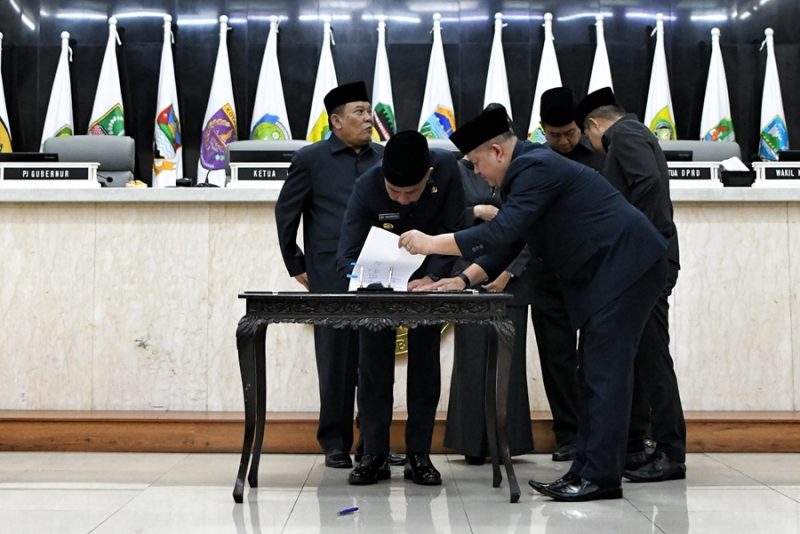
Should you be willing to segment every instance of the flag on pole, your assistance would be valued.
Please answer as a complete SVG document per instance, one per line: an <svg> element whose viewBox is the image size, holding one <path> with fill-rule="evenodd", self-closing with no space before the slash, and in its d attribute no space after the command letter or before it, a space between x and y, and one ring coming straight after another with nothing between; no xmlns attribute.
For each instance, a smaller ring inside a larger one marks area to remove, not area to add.
<svg viewBox="0 0 800 534"><path fill-rule="evenodd" d="M491 50L485 91L483 104L484 108L491 103L499 103L505 107L509 117L512 117L511 105L506 67L502 42L502 28L505 26L502 13L496 13L495 16L493 41Z"/></svg>
<svg viewBox="0 0 800 534"><path fill-rule="evenodd" d="M121 92L121 88L116 53L116 45L121 44L117 31L117 18L111 16L108 20L109 28L109 35L102 64L96 93L88 129L88 133L94 135L115 135L120 136L125 135L124 112Z"/></svg>
<svg viewBox="0 0 800 534"><path fill-rule="evenodd" d="M643 123L661 140L676 140L677 137L667 69L664 39L664 32L663 15L658 12L656 27L653 32L656 36L656 44L653 61L645 114Z"/></svg>
<svg viewBox="0 0 800 534"><path fill-rule="evenodd" d="M789 149L788 130L784 111L775 55L773 38L774 32L772 28L766 28L764 41L761 48L767 47L767 58L760 119L760 132L759 155L762 160L778 160L777 152Z"/></svg>
<svg viewBox="0 0 800 534"><path fill-rule="evenodd" d="M278 16L272 16L270 28L262 61L252 118L250 138L260 140L288 140L292 139L286 107L277 53L277 41L279 21Z"/></svg>
<svg viewBox="0 0 800 534"><path fill-rule="evenodd" d="M200 157L198 163L197 183L207 182L221 187L225 187L225 149L228 144L237 139L235 106L227 46L228 16L220 15L219 44L209 98L203 122L204 126L201 135Z"/></svg>
<svg viewBox="0 0 800 534"><path fill-rule="evenodd" d="M541 95L547 90L562 86L561 76L553 43L554 39L552 31L552 13L544 13L544 40L542 52L534 95L531 117L529 125L528 139L534 142L541 143L546 143L545 135L540 123L540 105Z"/></svg>
<svg viewBox="0 0 800 534"><path fill-rule="evenodd" d="M385 41L385 17L380 15L378 26L378 40L372 96L373 118L373 141L387 141L397 130L394 109L391 80Z"/></svg>
<svg viewBox="0 0 800 534"><path fill-rule="evenodd" d="M163 22L164 33L161 58L154 132L153 187L175 186L177 177L183 177L182 154L182 140L179 110L172 49L174 40L171 28L172 16L164 15Z"/></svg>
<svg viewBox="0 0 800 534"><path fill-rule="evenodd" d="M2 58L2 41L3 35L0 31L0 152L11 152L12 150L11 136L6 103L2 76L1 72Z"/></svg>
<svg viewBox="0 0 800 534"><path fill-rule="evenodd" d="M613 86L608 55L604 35L603 15L596 15L596 47L589 85L587 94L608 86L613 90Z"/></svg>
<svg viewBox="0 0 800 534"><path fill-rule="evenodd" d="M448 139L450 134L456 129L454 109L449 84L441 35L441 17L440 13L433 13L433 41L427 75L427 79L420 117L418 130L428 139Z"/></svg>
<svg viewBox="0 0 800 534"><path fill-rule="evenodd" d="M307 130L307 140L314 142L326 139L330 136L330 128L327 111L324 104L324 96L338 85L331 49L333 43L332 31L329 18L325 18L323 26L323 40L312 101Z"/></svg>
<svg viewBox="0 0 800 534"><path fill-rule="evenodd" d="M53 137L69 136L74 135L74 127L69 63L72 59L72 52L69 46L69 33L65 31L60 34L61 42L61 50L59 60L54 79L44 124L41 141L42 148L46 139Z"/></svg>
<svg viewBox="0 0 800 534"><path fill-rule="evenodd" d="M719 41L721 31L714 27L711 31L712 39L712 49L700 126L700 139L708 141L735 141L727 82Z"/></svg>

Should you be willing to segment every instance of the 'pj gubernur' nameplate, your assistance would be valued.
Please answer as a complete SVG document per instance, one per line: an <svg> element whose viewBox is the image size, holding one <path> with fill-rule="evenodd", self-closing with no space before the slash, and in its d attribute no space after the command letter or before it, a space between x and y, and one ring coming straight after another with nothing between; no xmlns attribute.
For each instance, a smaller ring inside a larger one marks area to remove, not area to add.
<svg viewBox="0 0 800 534"><path fill-rule="evenodd" d="M52 167L6 167L3 176L4 180L62 180L66 181L75 180L81 180L86 181L89 177L89 169L85 167L62 167L54 166Z"/></svg>

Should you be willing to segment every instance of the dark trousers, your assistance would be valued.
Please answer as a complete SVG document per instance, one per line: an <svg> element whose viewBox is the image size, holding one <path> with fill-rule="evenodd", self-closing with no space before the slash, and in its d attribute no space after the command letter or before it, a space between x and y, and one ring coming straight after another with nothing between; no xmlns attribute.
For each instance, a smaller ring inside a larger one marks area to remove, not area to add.
<svg viewBox="0 0 800 534"><path fill-rule="evenodd" d="M646 434L657 442L657 449L662 451L673 460L685 463L686 437L686 428L677 380L674 370L674 363L669 351L669 307L668 298L677 280L679 268L673 263L669 263L667 281L654 307L644 328L635 362L635 372L633 406L629 436L628 452L636 452L641 449L641 445Z"/></svg>
<svg viewBox="0 0 800 534"><path fill-rule="evenodd" d="M392 420L396 329L386 329L375 332L361 328L359 332L358 405L361 430L364 436L365 454L388 455L390 448L390 428ZM422 326L408 330L407 398L408 412L405 438L407 453L430 453L435 415L440 393L440 326Z"/></svg>
<svg viewBox="0 0 800 534"><path fill-rule="evenodd" d="M531 304L531 318L535 333L544 387L553 418L553 430L558 447L575 443L578 423L577 416L577 398L578 392L577 369L578 365L577 346L577 333L571 324L557 279L548 272L532 271L533 278L529 296Z"/></svg>
<svg viewBox="0 0 800 534"><path fill-rule="evenodd" d="M633 389L634 362L643 329L663 288L666 275L666 259L661 259L613 301L593 314L581 327L578 354L579 365L578 378L580 390L579 401L578 433L576 443L577 455L569 471L599 485L616 485L620 483L624 467Z"/></svg>
<svg viewBox="0 0 800 534"><path fill-rule="evenodd" d="M320 411L317 438L324 452L336 450L349 451L353 443L353 424L358 358L358 332L351 329L337 329L327 326L314 326L315 347L320 399Z"/></svg>
<svg viewBox="0 0 800 534"><path fill-rule="evenodd" d="M489 326L464 324L455 326L454 339L454 358L444 442L445 446L467 456L484 457L489 453L485 419L485 399ZM526 374L526 351L527 305L507 305L507 316L513 323L515 330L511 359L511 372L508 393L507 418L507 430L511 455L519 455L533 452L533 442L530 407Z"/></svg>

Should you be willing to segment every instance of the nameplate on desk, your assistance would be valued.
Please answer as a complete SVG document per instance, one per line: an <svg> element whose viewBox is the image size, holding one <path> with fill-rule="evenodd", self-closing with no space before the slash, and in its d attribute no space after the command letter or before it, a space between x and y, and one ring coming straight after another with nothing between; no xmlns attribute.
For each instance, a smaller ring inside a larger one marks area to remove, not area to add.
<svg viewBox="0 0 800 534"><path fill-rule="evenodd" d="M800 168L796 167L764 167L764 179L800 179Z"/></svg>
<svg viewBox="0 0 800 534"><path fill-rule="evenodd" d="M708 167L688 167L674 168L672 167L668 169L670 179L680 179L684 180L687 179L710 180L712 179L712 169Z"/></svg>
<svg viewBox="0 0 800 534"><path fill-rule="evenodd" d="M237 179L243 181L261 181L266 180L273 181L277 180L282 181L287 179L288 175L288 167L238 167Z"/></svg>
<svg viewBox="0 0 800 534"><path fill-rule="evenodd" d="M6 167L3 174L3 180L81 180L85 181L89 179L89 169L86 167L54 167Z"/></svg>
<svg viewBox="0 0 800 534"><path fill-rule="evenodd" d="M752 166L756 173L756 180L753 187L784 187L795 188L800 187L800 162L775 162L753 161Z"/></svg>

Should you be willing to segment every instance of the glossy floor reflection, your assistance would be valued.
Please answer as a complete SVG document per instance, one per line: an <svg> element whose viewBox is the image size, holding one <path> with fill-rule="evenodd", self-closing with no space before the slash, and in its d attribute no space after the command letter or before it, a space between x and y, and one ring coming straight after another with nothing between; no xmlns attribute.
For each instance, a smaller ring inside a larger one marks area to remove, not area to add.
<svg viewBox="0 0 800 534"><path fill-rule="evenodd" d="M346 482L348 470L326 469L321 455L264 455L258 489L246 489L244 504L235 505L230 494L240 458L234 454L42 453L1 452L0 457L0 533L214 533L415 532L495 533L499 532L574 533L664 533L671 534L800 533L800 454L697 454L688 456L688 480L651 484L624 484L624 500L571 504L557 503L531 492L527 479L556 479L568 466L551 462L548 455L527 455L514 460L523 493L520 504L508 504L507 486L491 489L491 466L467 466L460 456L435 456L434 463L442 472L444 483L441 487L420 487L402 479L402 468L393 468L392 480L372 487L349 486ZM338 510L358 506L357 513L339 517Z"/></svg>

